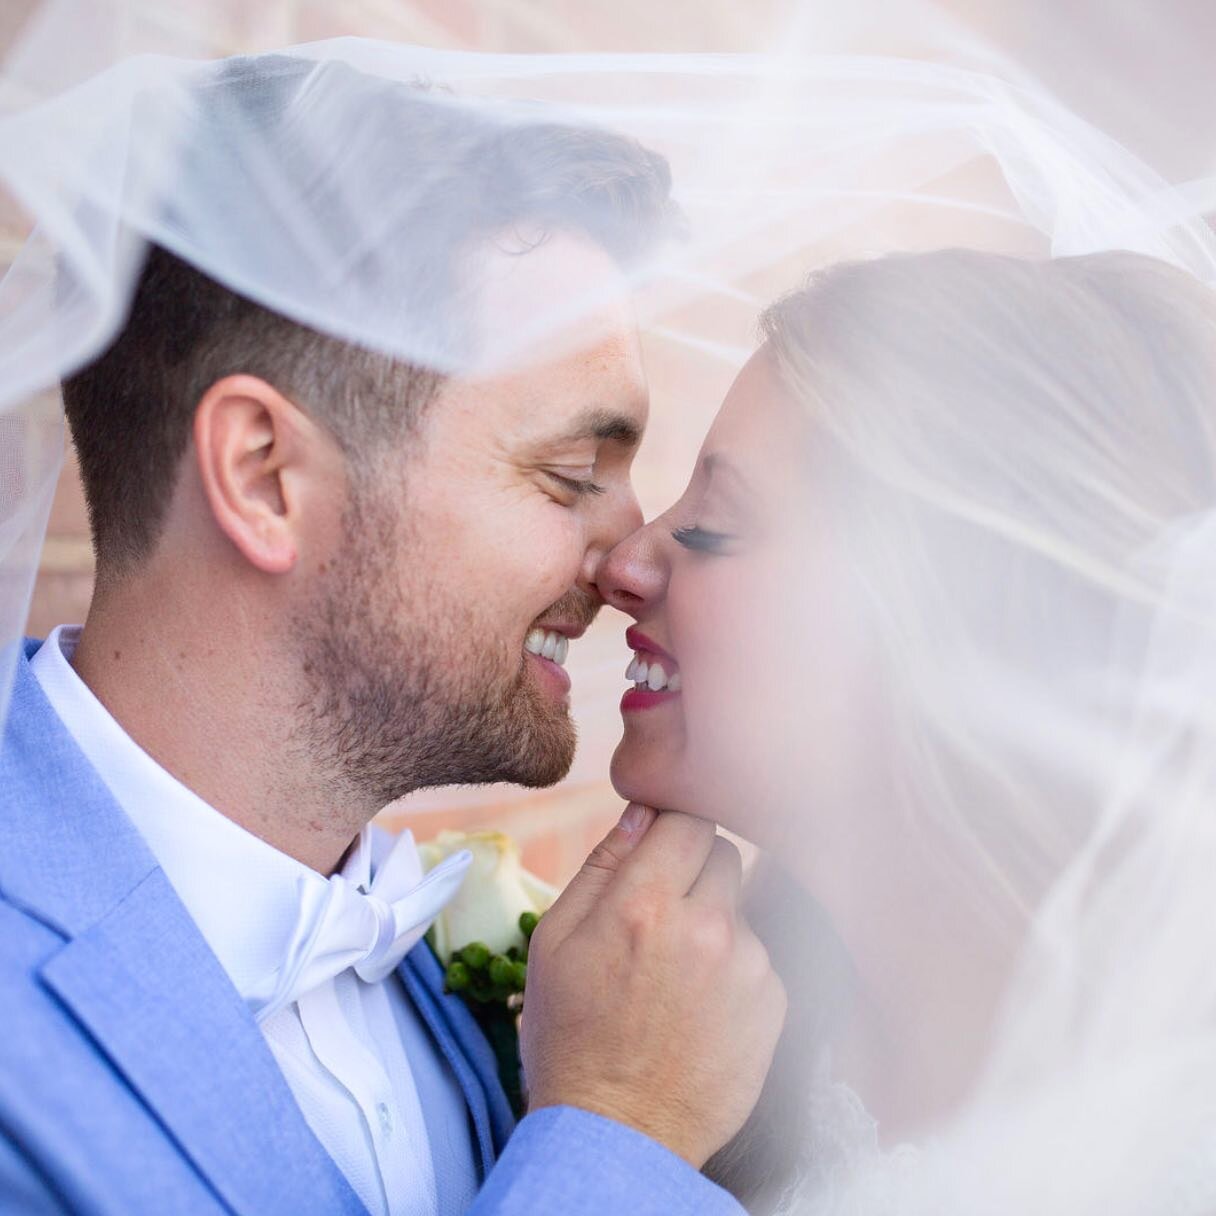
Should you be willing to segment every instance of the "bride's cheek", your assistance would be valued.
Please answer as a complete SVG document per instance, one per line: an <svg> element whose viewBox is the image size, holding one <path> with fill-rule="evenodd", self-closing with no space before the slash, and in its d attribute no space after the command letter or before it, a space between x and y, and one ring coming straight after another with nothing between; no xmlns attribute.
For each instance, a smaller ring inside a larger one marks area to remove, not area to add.
<svg viewBox="0 0 1216 1216"><path fill-rule="evenodd" d="M695 702L688 705L691 760L707 764L722 805L720 816L723 825L761 844L779 826L769 822L785 799L776 787L781 774L790 769L791 743L797 751L813 744L799 728L800 710L816 692L805 685L805 633L789 618L792 608L784 572L770 562L740 560L731 583L715 606L718 619L713 646L715 655L704 687L697 687ZM818 638L816 644L830 646L832 639Z"/></svg>

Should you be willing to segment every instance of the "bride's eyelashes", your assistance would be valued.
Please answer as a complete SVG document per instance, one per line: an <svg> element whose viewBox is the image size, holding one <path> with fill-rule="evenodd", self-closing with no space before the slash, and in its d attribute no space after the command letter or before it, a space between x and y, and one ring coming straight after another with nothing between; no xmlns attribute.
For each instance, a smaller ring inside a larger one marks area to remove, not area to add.
<svg viewBox="0 0 1216 1216"><path fill-rule="evenodd" d="M737 538L729 534L712 531L693 525L674 529L671 533L674 540L686 549L712 554L724 554L729 543Z"/></svg>

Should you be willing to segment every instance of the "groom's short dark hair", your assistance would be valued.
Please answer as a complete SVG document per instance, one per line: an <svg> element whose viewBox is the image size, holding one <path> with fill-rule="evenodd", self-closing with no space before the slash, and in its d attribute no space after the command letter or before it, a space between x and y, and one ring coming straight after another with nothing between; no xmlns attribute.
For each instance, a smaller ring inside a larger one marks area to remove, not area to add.
<svg viewBox="0 0 1216 1216"><path fill-rule="evenodd" d="M99 571L115 572L146 557L156 541L188 443L194 411L205 389L228 374L244 373L261 377L323 422L352 460L393 437L406 435L444 378L436 370L403 362L322 333L272 310L218 281L160 244L150 242L125 323L107 349L62 383L65 408L79 458ZM630 138L604 130L545 122L493 123L472 108L424 88L366 76L342 64L325 64L328 86L351 90L362 131L372 122L392 138L391 152L424 188L410 196L436 238L425 251L425 262L396 272L420 311L434 307L468 246L513 227L542 235L559 228L590 239L626 265L678 224L667 161ZM208 84L202 138L182 154L184 185L243 171L229 139L208 138L222 122L260 131L280 121L303 82L320 70L315 63L279 56L233 61ZM274 165L306 191L316 184L298 153ZM353 272L374 277L388 272L369 254Z"/></svg>

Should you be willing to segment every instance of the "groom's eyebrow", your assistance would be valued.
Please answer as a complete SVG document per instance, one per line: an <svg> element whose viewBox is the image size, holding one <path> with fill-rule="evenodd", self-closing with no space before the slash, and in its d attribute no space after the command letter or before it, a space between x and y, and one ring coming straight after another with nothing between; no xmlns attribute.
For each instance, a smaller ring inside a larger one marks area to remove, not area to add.
<svg viewBox="0 0 1216 1216"><path fill-rule="evenodd" d="M600 407L584 411L574 419L569 428L552 440L554 444L569 443L590 439L615 442L627 447L633 447L639 445L642 435L642 429L634 419L624 413Z"/></svg>

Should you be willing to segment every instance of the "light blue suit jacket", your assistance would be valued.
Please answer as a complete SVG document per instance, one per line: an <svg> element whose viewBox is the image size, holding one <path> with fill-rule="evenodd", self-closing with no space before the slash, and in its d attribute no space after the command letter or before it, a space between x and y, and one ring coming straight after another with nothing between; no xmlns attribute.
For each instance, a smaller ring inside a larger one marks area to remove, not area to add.
<svg viewBox="0 0 1216 1216"><path fill-rule="evenodd" d="M28 667L39 643L27 642L18 658L16 681L0 751L0 1212L138 1216L357 1214L364 1208L306 1122L260 1031L142 839L59 721ZM739 1205L663 1147L620 1124L568 1106L537 1110L516 1126L496 1074L493 1053L461 999L444 993L442 969L424 943L410 952L399 974L465 1094L484 1181L470 1216L617 1216L739 1216Z"/></svg>

